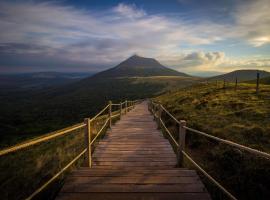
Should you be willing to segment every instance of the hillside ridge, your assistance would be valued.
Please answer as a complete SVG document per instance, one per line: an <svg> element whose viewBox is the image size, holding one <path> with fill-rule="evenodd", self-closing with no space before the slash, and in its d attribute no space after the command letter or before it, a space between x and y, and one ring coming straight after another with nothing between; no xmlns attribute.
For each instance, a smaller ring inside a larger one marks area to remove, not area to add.
<svg viewBox="0 0 270 200"><path fill-rule="evenodd" d="M237 76L238 81L242 82L243 81L247 81L256 79L257 75L257 72L261 73L260 74L260 78L264 78L270 76L270 72L264 70L248 69L243 69L241 70L237 70L227 73L221 75L215 76L208 78L208 80L225 80L230 82L234 82Z"/></svg>

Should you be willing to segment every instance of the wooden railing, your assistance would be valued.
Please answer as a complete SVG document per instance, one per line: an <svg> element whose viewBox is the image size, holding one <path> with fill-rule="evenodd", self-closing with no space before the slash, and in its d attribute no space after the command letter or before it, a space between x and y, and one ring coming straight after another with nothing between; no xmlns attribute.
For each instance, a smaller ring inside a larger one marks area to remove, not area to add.
<svg viewBox="0 0 270 200"><path fill-rule="evenodd" d="M165 130L165 134L168 134L173 144L176 146L177 150L177 165L181 168L184 164L184 157L188 160L203 174L222 191L231 199L236 200L238 199L233 195L217 181L210 175L198 164L197 164L185 150L186 136L186 130L190 131L191 133L195 133L200 135L211 139L240 149L248 152L255 155L255 156L259 156L270 160L270 154L265 152L260 151L252 148L241 145L231 141L219 138L198 130L188 127L186 121L184 120L178 120L165 108L160 103L156 103L151 100L149 100L149 109L152 113L160 128L162 128ZM178 134L178 143L176 140L173 136L173 135L168 129L165 125L164 121L162 119L162 112L164 112L179 125Z"/></svg>
<svg viewBox="0 0 270 200"><path fill-rule="evenodd" d="M107 127L111 128L113 119L118 117L121 119L122 115L127 113L130 109L134 108L135 104L139 103L142 100L130 101L126 101L116 104L109 101L108 105L92 118L85 118L83 122L67 128L48 134L11 147L1 150L0 151L0 156L3 156L21 150L31 147L31 146L39 144L64 135L70 133L75 130L82 128L84 128L85 138L85 148L72 160L51 178L45 183L35 191L26 199L28 200L32 199L54 181L84 155L85 155L86 163L88 167L92 167L92 152L94 143L101 134L105 129ZM105 122L97 133L93 139L91 138L92 134L91 127L93 124L95 119L104 115L108 115L105 120ZM119 108L113 112L112 108L115 106Z"/></svg>

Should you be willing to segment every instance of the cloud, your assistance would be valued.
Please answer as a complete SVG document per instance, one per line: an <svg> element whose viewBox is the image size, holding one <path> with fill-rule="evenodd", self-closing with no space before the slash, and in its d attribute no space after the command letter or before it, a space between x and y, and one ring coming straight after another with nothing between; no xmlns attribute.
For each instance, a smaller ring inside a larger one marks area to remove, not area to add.
<svg viewBox="0 0 270 200"><path fill-rule="evenodd" d="M226 57L225 52L208 52L199 51L195 52L191 52L181 53L172 57L168 58L168 57L160 59L169 66L173 67L175 69L183 71L190 73L194 73L199 72L196 74L207 74L208 72L212 72L216 74L224 72L228 72L239 69L258 69L270 71L270 58L265 58L257 55L253 57L247 58L234 58Z"/></svg>
<svg viewBox="0 0 270 200"><path fill-rule="evenodd" d="M135 4L129 5L122 3L119 4L114 8L113 9L115 12L129 18L138 18L142 17L146 15L145 11L137 8Z"/></svg>
<svg viewBox="0 0 270 200"><path fill-rule="evenodd" d="M233 34L237 37L238 37L242 38L246 40L252 45L256 47L258 47L270 43L270 14L269 12L270 8L270 4L269 0L257 0L255 1L249 1L247 2L245 1L236 8L234 13L235 23Z"/></svg>
<svg viewBox="0 0 270 200"><path fill-rule="evenodd" d="M207 24L207 29L204 28L204 24L195 26L181 19L172 19L165 16L157 15L150 15L133 5L129 5L121 3L111 9L101 12L82 10L69 6L52 2L40 3L29 1L21 3L20 1L12 2L5 1L0 3L1 8L0 15L0 26L2 31L0 33L0 53L3 57L7 55L11 56L23 53L25 57L33 57L33 54L38 57L46 57L55 60L58 58L62 61L70 62L87 63L92 66L97 64L107 66L111 65L131 55L135 52L145 56L155 57L159 54L168 54L166 52L177 51L181 45L188 44L208 44L220 40L216 36L208 31L208 28L216 29L214 24ZM1 61L0 65L9 65L5 58L5 62ZM48 69L56 67L49 62ZM31 66L31 61L26 63ZM33 62L33 67L37 64Z"/></svg>
<svg viewBox="0 0 270 200"><path fill-rule="evenodd" d="M170 60L164 61L165 62L170 63L174 68L179 69L189 70L204 71L210 70L213 71L217 65L222 64L225 60L225 53L223 52L205 52L199 51L197 52L192 52L181 54L178 56L176 56Z"/></svg>
<svg viewBox="0 0 270 200"><path fill-rule="evenodd" d="M193 69L211 69L219 65L226 60L224 52L205 52L196 49L201 45L213 45L218 42L234 39L241 39L254 46L261 46L269 43L270 34L268 7L265 0L259 0L258 3L247 3L236 8L233 14L234 24L222 24L207 20L188 18L184 16L170 16L158 14L150 14L134 5L121 3L109 9L100 11L80 9L61 3L50 2L20 1L0 1L0 29L0 70L4 67L7 71L9 66L15 68L17 63L17 70L23 67L31 68L42 66L44 70L56 70L65 66L71 70L101 70L114 65L136 52L141 55L160 59L165 64L171 66ZM13 62L19 57L20 62ZM42 59L42 63L37 61Z"/></svg>

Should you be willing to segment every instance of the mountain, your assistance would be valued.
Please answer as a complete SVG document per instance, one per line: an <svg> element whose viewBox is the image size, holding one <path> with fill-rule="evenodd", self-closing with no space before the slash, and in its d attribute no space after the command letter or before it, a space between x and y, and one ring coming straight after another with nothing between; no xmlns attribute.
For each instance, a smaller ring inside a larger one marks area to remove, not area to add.
<svg viewBox="0 0 270 200"><path fill-rule="evenodd" d="M82 79L91 75L93 74L89 73L82 73L76 72L72 73L52 72L35 72L31 73L11 74L1 74L0 77L0 89L6 90L13 89L17 90L40 89L53 86L58 86L70 83L74 83L74 82Z"/></svg>
<svg viewBox="0 0 270 200"><path fill-rule="evenodd" d="M189 75L177 71L166 67L162 65L156 60L152 58L149 58L141 57L137 55L134 55L112 68L94 75L94 77L98 78L111 77L138 77L159 76L180 76L189 77Z"/></svg>
<svg viewBox="0 0 270 200"><path fill-rule="evenodd" d="M25 138L31 136L45 133L62 128L81 121L86 117L92 116L111 100L114 102L136 99L153 97L162 93L199 82L201 78L193 77L170 69L163 66L153 59L144 58L137 56L132 57L121 63L116 67L97 74L93 76L81 79L71 83L38 89L20 90L20 92L3 92L0 89L0 140L4 144L13 143L12 139ZM50 78L49 74L39 74L38 76L44 77Z"/></svg>
<svg viewBox="0 0 270 200"><path fill-rule="evenodd" d="M234 82L237 76L238 81L241 82L245 81L252 80L256 79L257 75L257 72L261 73L260 74L260 78L264 78L265 77L270 76L270 72L269 72L262 70L237 70L224 74L220 75L209 78L208 80L225 80L230 82Z"/></svg>

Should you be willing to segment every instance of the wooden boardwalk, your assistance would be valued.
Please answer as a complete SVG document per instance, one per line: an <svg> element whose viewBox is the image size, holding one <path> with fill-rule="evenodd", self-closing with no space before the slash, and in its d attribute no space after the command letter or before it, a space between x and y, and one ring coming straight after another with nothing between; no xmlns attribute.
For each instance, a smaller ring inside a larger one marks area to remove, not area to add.
<svg viewBox="0 0 270 200"><path fill-rule="evenodd" d="M107 133L106 137L100 141L93 154L93 167L89 168L83 167L73 172L67 179L56 199L59 200L118 200L133 200L137 199L150 200L162 199L201 200L207 200L211 199L200 179L195 171L182 168L176 168L176 156L168 140L164 138L158 129L153 117L148 110L146 101L137 106L113 126Z"/></svg>

